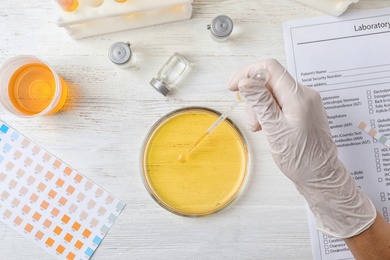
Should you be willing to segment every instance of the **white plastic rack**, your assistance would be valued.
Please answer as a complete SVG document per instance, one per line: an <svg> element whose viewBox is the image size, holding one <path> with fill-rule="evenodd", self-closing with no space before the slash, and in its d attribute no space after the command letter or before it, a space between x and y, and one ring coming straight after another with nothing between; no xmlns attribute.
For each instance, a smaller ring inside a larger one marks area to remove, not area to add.
<svg viewBox="0 0 390 260"><path fill-rule="evenodd" d="M143 27L159 24L191 19L192 13L192 0L128 0L122 4L113 0L104 0L100 6L96 7L90 5L91 0L78 0L79 4L76 10L72 12L66 12L59 7L59 15L58 26L65 28L73 39L77 39L102 34Z"/></svg>

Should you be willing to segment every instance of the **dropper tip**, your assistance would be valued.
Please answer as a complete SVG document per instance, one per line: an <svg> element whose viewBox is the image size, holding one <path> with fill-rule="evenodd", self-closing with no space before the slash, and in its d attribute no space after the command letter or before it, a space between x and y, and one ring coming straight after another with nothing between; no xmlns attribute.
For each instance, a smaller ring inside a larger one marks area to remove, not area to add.
<svg viewBox="0 0 390 260"><path fill-rule="evenodd" d="M180 154L178 158L179 161L182 162L185 160L185 156L182 155L184 154Z"/></svg>

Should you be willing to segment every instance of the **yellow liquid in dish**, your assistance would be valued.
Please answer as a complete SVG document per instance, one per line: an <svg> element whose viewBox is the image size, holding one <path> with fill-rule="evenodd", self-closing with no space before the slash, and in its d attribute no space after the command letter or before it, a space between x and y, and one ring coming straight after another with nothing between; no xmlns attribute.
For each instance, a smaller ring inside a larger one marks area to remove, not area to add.
<svg viewBox="0 0 390 260"><path fill-rule="evenodd" d="M22 113L26 115L34 115L40 113L50 105L56 93L56 83L53 75L50 69L45 65L37 63L32 63L21 66L14 72L9 81L8 88L8 93L10 100L15 108ZM62 88L62 94L57 105L52 110L50 114L57 112L64 104L66 99L67 91L66 85L63 79L60 77Z"/></svg>
<svg viewBox="0 0 390 260"><path fill-rule="evenodd" d="M235 127L227 120L221 123L215 131L206 137L198 147L183 161L178 161L178 156L184 152L199 139L199 138L219 116L217 113L204 109L193 108L176 112L160 122L148 139L145 146L142 163L145 182L150 193L160 204L169 210L182 215L197 216L206 215L218 211L230 203L241 189L247 173L248 157L246 145L241 135Z"/></svg>

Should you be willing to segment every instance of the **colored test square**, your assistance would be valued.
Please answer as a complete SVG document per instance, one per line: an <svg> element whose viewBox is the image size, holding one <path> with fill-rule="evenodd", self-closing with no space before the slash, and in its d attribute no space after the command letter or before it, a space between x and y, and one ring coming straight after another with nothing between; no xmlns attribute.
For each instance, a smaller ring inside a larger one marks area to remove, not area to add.
<svg viewBox="0 0 390 260"><path fill-rule="evenodd" d="M359 129L364 130L366 128L367 124L365 122L361 121L358 126Z"/></svg>
<svg viewBox="0 0 390 260"><path fill-rule="evenodd" d="M93 249L89 248L87 248L86 252L85 250L85 255L89 256L88 257L92 256L92 255L94 251Z"/></svg>
<svg viewBox="0 0 390 260"><path fill-rule="evenodd" d="M100 230L103 234L105 234L109 231L109 227L108 227L105 225L103 225Z"/></svg>
<svg viewBox="0 0 390 260"><path fill-rule="evenodd" d="M78 231L79 230L81 226L80 223L76 222L72 225L72 228L76 231Z"/></svg>
<svg viewBox="0 0 390 260"><path fill-rule="evenodd" d="M89 236L90 236L92 232L90 230L86 229L85 229L82 234L85 238L89 238Z"/></svg>
<svg viewBox="0 0 390 260"><path fill-rule="evenodd" d="M387 136L381 135L380 139L379 137L379 142L383 144L385 144L386 143L388 139L385 137Z"/></svg>
<svg viewBox="0 0 390 260"><path fill-rule="evenodd" d="M12 148L13 147L9 144L7 143L3 146L3 149L5 152L9 152Z"/></svg>
<svg viewBox="0 0 390 260"><path fill-rule="evenodd" d="M71 234L67 233L64 238L65 241L69 243L72 241L73 237Z"/></svg>
<svg viewBox="0 0 390 260"><path fill-rule="evenodd" d="M102 239L100 237L96 236L95 237L93 240L93 243L97 245L99 245L101 243Z"/></svg>
<svg viewBox="0 0 390 260"><path fill-rule="evenodd" d="M20 134L14 131L11 135L11 138L16 141L20 136Z"/></svg>
<svg viewBox="0 0 390 260"><path fill-rule="evenodd" d="M110 214L109 218L107 219L112 223L114 223L117 218L117 216L113 214Z"/></svg>
<svg viewBox="0 0 390 260"><path fill-rule="evenodd" d="M70 221L70 217L69 216L65 214L62 218L61 221L66 224Z"/></svg>
<svg viewBox="0 0 390 260"><path fill-rule="evenodd" d="M117 206L116 204L116 207L118 211L122 211L125 205L125 204L121 202L118 202Z"/></svg>
<svg viewBox="0 0 390 260"><path fill-rule="evenodd" d="M51 214L55 217L57 217L59 215L60 211L59 209L55 208L53 208L51 212Z"/></svg>
<svg viewBox="0 0 390 260"><path fill-rule="evenodd" d="M8 133L6 132L10 129L9 128L7 125L3 124L2 124L0 128L0 131L3 133Z"/></svg>
<svg viewBox="0 0 390 260"><path fill-rule="evenodd" d="M72 169L70 167L66 167L64 171L65 174L69 176L72 172Z"/></svg>
<svg viewBox="0 0 390 260"><path fill-rule="evenodd" d="M60 235L61 234L63 229L61 227L57 226L56 226L53 231L56 235Z"/></svg>
<svg viewBox="0 0 390 260"><path fill-rule="evenodd" d="M79 250L81 249L84 244L80 241L78 240L75 244L74 246Z"/></svg>

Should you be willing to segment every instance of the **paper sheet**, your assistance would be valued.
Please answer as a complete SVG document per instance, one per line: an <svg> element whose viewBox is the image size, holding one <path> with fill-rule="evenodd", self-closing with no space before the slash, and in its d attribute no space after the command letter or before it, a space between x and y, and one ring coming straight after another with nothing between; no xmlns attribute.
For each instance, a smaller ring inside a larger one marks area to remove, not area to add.
<svg viewBox="0 0 390 260"><path fill-rule="evenodd" d="M299 21L285 22L284 27L284 33L289 72L300 82L319 91L326 109L333 137L338 147L340 159L344 162L363 191L370 197L379 213L389 222L390 204L390 149L385 146L390 133L390 8L365 12L349 14L340 18L324 17ZM353 259L352 255L343 240L330 237L321 233L316 230L313 217L309 211L309 220L314 258L324 260L347 259Z"/></svg>
<svg viewBox="0 0 390 260"><path fill-rule="evenodd" d="M24 236L34 241L47 251L60 259L89 259L93 254L125 206L125 204L59 159L36 144L8 125L0 121L0 220L8 225Z"/></svg>

